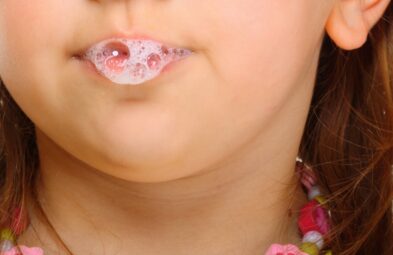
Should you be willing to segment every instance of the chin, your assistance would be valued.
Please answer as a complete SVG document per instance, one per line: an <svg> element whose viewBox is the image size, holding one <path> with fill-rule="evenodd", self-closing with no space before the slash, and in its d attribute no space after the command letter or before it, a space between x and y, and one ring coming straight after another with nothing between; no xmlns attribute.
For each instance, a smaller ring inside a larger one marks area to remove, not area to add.
<svg viewBox="0 0 393 255"><path fill-rule="evenodd" d="M90 165L108 174L124 180L139 182L161 182L183 177L183 173L177 173L176 169L185 169L180 165L181 159L186 157L188 149L180 144L163 142L162 140L152 140L147 137L140 136L132 140L132 137L115 142L107 143L106 146L100 146L98 150L90 161Z"/></svg>

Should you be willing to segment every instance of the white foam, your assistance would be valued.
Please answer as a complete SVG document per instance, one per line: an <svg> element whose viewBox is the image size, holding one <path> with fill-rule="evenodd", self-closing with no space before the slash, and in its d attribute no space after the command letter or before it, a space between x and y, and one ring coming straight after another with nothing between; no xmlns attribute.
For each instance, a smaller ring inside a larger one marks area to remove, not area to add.
<svg viewBox="0 0 393 255"><path fill-rule="evenodd" d="M144 40L140 39L136 40L126 39L121 38L119 39L108 39L97 44L88 49L84 57L92 62L100 73L114 83L125 85L138 85L154 78L159 75L164 67L171 62L188 56L193 53L190 50L181 48L167 48L161 44L151 40Z"/></svg>

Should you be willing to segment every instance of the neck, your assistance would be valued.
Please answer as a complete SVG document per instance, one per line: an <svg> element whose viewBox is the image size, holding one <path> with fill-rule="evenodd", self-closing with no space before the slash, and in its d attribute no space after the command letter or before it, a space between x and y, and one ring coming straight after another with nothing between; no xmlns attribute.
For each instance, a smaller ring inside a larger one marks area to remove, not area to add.
<svg viewBox="0 0 393 255"><path fill-rule="evenodd" d="M215 255L228 254L263 254L271 243L288 243L301 244L297 233L296 212L289 218L288 213L289 207L295 212L308 200L302 191L294 170L296 154L278 156L279 160L266 160L258 150L243 151L220 165L194 176L162 183L137 183L118 179L91 168L64 151L43 134L38 132L37 137L40 153L40 177L38 187L38 198L46 215L58 234L73 254L77 255L86 253L101 254L105 252L109 254L186 254L190 255L203 254ZM31 225L19 239L19 243L31 246L38 246L57 254L59 247L55 245L56 241L34 211L30 210Z"/></svg>

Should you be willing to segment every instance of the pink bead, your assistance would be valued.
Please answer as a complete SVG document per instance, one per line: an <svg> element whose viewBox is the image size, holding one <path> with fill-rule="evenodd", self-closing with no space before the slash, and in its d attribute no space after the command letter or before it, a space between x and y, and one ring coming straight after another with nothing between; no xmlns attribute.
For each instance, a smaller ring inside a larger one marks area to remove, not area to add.
<svg viewBox="0 0 393 255"><path fill-rule="evenodd" d="M43 255L43 251L41 248L37 247L28 247L23 245L19 245L20 248L23 255ZM20 254L17 248L15 247L11 249L0 254L5 255L18 255Z"/></svg>
<svg viewBox="0 0 393 255"><path fill-rule="evenodd" d="M272 244L269 248L265 255L308 255L308 254L301 251L300 251L298 247L292 244L280 245L282 244Z"/></svg>
<svg viewBox="0 0 393 255"><path fill-rule="evenodd" d="M312 189L312 187L316 185L317 183L317 179L315 174L314 171L303 163L301 162L296 162L296 171L298 174L300 178L301 183L306 187L308 191Z"/></svg>
<svg viewBox="0 0 393 255"><path fill-rule="evenodd" d="M306 205L302 207L298 220L298 224L299 228L304 235L310 231L318 231L323 235L327 233L329 229L328 220L327 222L328 217L325 209L314 199L314 200L309 201Z"/></svg>

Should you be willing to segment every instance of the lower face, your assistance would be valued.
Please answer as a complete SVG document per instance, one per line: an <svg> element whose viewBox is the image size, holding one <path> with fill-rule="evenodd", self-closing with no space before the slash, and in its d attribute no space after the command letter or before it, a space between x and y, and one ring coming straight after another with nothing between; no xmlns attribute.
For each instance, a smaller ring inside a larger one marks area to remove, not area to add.
<svg viewBox="0 0 393 255"><path fill-rule="evenodd" d="M296 0L245 0L239 1L217 0L201 1L185 0L132 2L124 1L98 1L77 0L61 1L1 0L0 8L0 76L13 98L36 126L39 140L45 137L59 148L90 167L122 179L141 182L161 182L190 176L233 155L242 147L255 141L256 137L260 137L262 146L268 146L269 141L277 141L277 149L288 141L280 140L284 133L291 134L297 108L305 109L311 94L319 51L326 21L332 1ZM125 86L113 84L90 72L72 56L77 50L92 43L92 39L116 31L126 31L135 29L194 50L194 55L177 63L159 77L141 86Z"/></svg>

